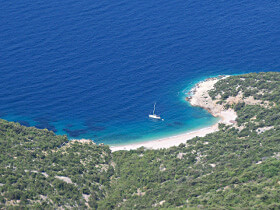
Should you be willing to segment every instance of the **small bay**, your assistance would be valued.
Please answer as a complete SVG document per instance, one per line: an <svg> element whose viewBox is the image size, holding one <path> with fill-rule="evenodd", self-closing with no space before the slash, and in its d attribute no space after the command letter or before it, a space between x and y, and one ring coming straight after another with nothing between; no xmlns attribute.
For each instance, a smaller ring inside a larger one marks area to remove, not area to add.
<svg viewBox="0 0 280 210"><path fill-rule="evenodd" d="M280 3L276 1L263 2L258 0L253 2L243 1L234 2L222 1L210 1L206 2L177 0L173 1L161 0L153 2L149 1L122 0L118 1L47 1L27 2L17 0L1 2L0 23L0 118L19 122L24 125L50 129L58 134L67 135L72 139L88 138L100 143L113 145L144 141L182 133L212 125L218 120L202 109L190 106L185 100L185 95L196 82L211 76L280 70L280 12ZM156 111L166 120L154 122L148 116L153 110L153 104L157 102Z"/></svg>

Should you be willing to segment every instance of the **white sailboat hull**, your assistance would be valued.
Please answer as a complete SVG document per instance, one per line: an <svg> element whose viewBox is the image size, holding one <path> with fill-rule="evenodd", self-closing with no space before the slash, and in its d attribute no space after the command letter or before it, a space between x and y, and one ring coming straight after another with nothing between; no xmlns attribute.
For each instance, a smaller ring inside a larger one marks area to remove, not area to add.
<svg viewBox="0 0 280 210"><path fill-rule="evenodd" d="M161 119L161 117L154 114L153 115L149 115L149 118L156 119Z"/></svg>

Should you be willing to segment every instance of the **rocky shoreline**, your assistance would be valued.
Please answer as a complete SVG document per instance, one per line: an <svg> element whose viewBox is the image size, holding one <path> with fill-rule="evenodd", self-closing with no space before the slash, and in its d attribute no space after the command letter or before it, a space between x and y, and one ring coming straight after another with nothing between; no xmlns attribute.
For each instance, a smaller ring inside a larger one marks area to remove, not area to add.
<svg viewBox="0 0 280 210"><path fill-rule="evenodd" d="M220 76L208 78L204 80L199 82L196 84L195 85L187 94L186 99L187 101L191 101L192 97L194 96L197 91L197 89L199 89L201 85L202 84L206 82L212 81L216 81L227 77L229 76L223 75L218 75Z"/></svg>

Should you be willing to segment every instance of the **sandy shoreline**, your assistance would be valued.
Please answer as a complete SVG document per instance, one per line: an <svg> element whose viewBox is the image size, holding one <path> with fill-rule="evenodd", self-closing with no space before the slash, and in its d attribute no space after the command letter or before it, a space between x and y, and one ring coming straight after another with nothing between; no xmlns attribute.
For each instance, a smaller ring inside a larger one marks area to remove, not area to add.
<svg viewBox="0 0 280 210"><path fill-rule="evenodd" d="M150 149L155 149L168 148L173 146L177 146L197 136L199 137L203 137L210 133L218 131L218 123L230 124L234 124L237 116L235 112L232 109L226 110L220 105L216 104L216 102L212 100L208 93L208 91L214 88L214 84L223 77L219 77L217 78L210 78L196 84L194 88L189 92L192 94L188 98L188 100L192 106L197 106L205 109L210 112L214 116L220 118L219 122L210 127L208 127L185 133L169 137L162 138L150 141L124 145L114 146L109 147L113 152L121 150L131 150L143 147Z"/></svg>

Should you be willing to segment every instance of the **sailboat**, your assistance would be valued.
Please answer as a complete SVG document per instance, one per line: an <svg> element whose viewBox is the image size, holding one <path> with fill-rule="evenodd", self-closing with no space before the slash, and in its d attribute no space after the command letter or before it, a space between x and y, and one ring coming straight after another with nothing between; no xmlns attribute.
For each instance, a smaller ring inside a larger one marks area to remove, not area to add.
<svg viewBox="0 0 280 210"><path fill-rule="evenodd" d="M155 108L156 104L155 102L154 107L153 114L151 114L150 113L149 118L155 119L159 119L158 120L162 118L160 116L155 114Z"/></svg>

